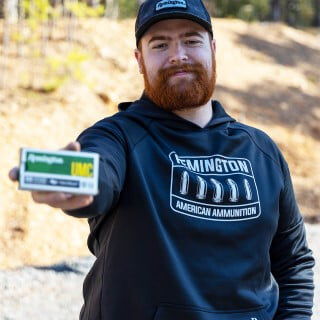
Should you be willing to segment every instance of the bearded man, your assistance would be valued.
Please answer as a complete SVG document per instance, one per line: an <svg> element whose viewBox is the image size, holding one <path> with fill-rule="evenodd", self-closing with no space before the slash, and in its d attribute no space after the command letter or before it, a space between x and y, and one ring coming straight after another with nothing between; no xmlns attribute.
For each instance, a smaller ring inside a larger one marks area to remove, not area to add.
<svg viewBox="0 0 320 320"><path fill-rule="evenodd" d="M296 203L287 164L274 142L263 132L240 123L228 115L218 101L212 100L216 79L215 44L210 17L201 0L147 0L140 8L136 22L136 58L145 83L144 93L138 101L119 104L120 112L100 121L84 131L75 142L65 148L100 153L99 195L92 197L57 193L31 192L35 201L63 209L67 214L88 219L90 226L88 247L97 258L84 283L84 304L79 318L83 320L235 320L311 320L313 294L313 257L307 246L303 221ZM12 170L10 177L16 179L16 170Z"/></svg>

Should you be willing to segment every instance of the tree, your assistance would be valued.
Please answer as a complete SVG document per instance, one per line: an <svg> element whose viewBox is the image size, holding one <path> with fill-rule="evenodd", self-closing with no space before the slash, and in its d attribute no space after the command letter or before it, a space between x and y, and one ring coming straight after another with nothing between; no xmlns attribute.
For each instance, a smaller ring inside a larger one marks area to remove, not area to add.
<svg viewBox="0 0 320 320"><path fill-rule="evenodd" d="M119 16L119 1L117 0L105 0L106 9L105 14L106 17L117 19Z"/></svg>
<svg viewBox="0 0 320 320"><path fill-rule="evenodd" d="M314 14L313 25L317 27L320 27L320 0L313 0L314 12Z"/></svg>
<svg viewBox="0 0 320 320"><path fill-rule="evenodd" d="M281 17L281 5L280 0L270 0L270 17L272 21L280 21Z"/></svg>
<svg viewBox="0 0 320 320"><path fill-rule="evenodd" d="M299 14L299 0L286 0L285 20L290 26L296 26L298 22Z"/></svg>
<svg viewBox="0 0 320 320"><path fill-rule="evenodd" d="M4 18L4 0L0 0L0 18Z"/></svg>
<svg viewBox="0 0 320 320"><path fill-rule="evenodd" d="M18 18L18 0L0 0L0 18L6 18L8 19L10 23L17 22Z"/></svg>

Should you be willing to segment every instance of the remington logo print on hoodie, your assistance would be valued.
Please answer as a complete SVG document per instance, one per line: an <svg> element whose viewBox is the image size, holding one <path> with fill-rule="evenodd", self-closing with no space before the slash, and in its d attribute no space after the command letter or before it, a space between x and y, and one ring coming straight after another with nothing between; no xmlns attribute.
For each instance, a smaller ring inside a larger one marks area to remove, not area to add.
<svg viewBox="0 0 320 320"><path fill-rule="evenodd" d="M260 206L259 197L250 161L242 158L230 158L219 155L196 157L179 157L174 151L169 155L172 162L172 168L170 198L171 207L174 211L192 216L211 220L230 221L257 218L260 214Z"/></svg>

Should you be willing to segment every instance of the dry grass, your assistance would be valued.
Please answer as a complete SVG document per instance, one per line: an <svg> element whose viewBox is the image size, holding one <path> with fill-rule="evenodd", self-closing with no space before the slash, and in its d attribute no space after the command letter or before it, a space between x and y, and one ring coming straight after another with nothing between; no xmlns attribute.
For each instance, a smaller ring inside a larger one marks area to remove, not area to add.
<svg viewBox="0 0 320 320"><path fill-rule="evenodd" d="M6 60L6 90L0 90L0 176L1 180L0 235L0 268L11 268L27 264L48 264L69 256L89 254L86 248L87 222L66 216L59 211L32 202L28 193L19 191L7 178L8 169L18 163L18 151L21 146L56 149L75 139L80 132L97 120L115 112L117 103L138 98L142 91L142 82L133 56L134 40L134 23L131 19L119 22L103 20L87 20L80 23L77 29L77 43L92 56L85 64L86 80L93 84L92 89L75 82L67 84L55 92L48 94L22 89L25 74L38 63L29 59L19 59L12 53ZM320 52L319 33L309 33L279 24L248 24L241 21L216 19L214 23L217 43L218 83L215 98L221 101L232 116L243 122L263 129L278 143L290 166L301 210L307 218L319 215L320 205L320 89ZM48 47L49 54L62 54L68 46L60 35ZM40 76L34 82L35 87L43 80Z"/></svg>

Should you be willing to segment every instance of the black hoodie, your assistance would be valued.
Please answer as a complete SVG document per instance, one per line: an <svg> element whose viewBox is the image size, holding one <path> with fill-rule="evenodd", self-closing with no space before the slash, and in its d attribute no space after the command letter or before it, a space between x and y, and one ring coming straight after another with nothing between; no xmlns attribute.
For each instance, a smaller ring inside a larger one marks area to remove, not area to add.
<svg viewBox="0 0 320 320"><path fill-rule="evenodd" d="M82 320L285 320L310 320L313 296L313 257L307 246L303 221L295 200L288 167L279 150L272 140L262 131L237 122L227 114L217 100L212 102L213 119L203 128L172 113L162 110L145 97L137 101L118 105L121 111L111 117L105 118L83 132L78 139L84 151L98 152L101 157L100 164L99 193L89 207L66 212L72 216L89 218L90 230L88 246L97 258L84 283L84 304L80 316Z"/></svg>

